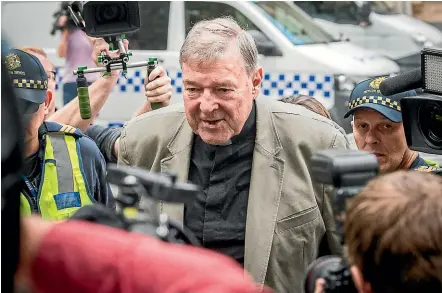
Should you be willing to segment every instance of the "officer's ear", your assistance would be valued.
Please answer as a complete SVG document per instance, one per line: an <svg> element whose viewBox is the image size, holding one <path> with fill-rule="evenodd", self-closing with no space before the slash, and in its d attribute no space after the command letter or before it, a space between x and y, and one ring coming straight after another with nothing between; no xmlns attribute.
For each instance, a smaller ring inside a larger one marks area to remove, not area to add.
<svg viewBox="0 0 442 293"><path fill-rule="evenodd" d="M51 90L49 88L46 92L45 105L45 115L48 115L49 113L49 107L51 103L53 98L53 94Z"/></svg>

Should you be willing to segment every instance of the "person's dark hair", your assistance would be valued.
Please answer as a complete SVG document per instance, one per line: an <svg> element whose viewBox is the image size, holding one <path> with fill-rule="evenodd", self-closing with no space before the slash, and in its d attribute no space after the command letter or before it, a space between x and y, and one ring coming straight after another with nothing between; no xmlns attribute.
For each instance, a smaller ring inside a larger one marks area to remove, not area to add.
<svg viewBox="0 0 442 293"><path fill-rule="evenodd" d="M294 95L284 98L280 99L280 101L287 103L295 104L303 106L308 109L316 113L329 119L331 119L331 116L327 109L317 100L313 97L304 95Z"/></svg>
<svg viewBox="0 0 442 293"><path fill-rule="evenodd" d="M442 292L442 177L429 173L414 171L399 171L374 178L350 204L346 213L345 226L345 241L348 251L349 263L359 268L365 281L369 282L374 293Z"/></svg>

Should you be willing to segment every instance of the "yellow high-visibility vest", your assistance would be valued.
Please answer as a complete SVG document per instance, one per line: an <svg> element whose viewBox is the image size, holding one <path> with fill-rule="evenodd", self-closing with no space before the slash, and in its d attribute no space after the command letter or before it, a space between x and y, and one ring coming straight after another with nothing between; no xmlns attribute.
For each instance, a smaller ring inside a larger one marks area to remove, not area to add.
<svg viewBox="0 0 442 293"><path fill-rule="evenodd" d="M79 158L80 154L77 145L75 136L72 135L76 128L66 128L54 123L60 127L60 131L48 131L46 137L46 144L44 152L44 158L40 182L40 186L36 200L38 211L43 219L54 220L61 220L68 219L82 206L94 204L96 201L88 195L84 177L81 171L80 162ZM21 193L21 215L30 215L32 212L30 199L25 194Z"/></svg>

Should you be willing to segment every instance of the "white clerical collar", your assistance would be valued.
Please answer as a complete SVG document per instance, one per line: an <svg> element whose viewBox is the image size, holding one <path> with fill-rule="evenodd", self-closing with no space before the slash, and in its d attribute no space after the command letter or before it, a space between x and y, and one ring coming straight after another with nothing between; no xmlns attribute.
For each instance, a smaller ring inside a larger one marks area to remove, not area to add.
<svg viewBox="0 0 442 293"><path fill-rule="evenodd" d="M215 144L215 146L225 146L233 144L232 143L232 142L229 138L229 140L223 143L219 144Z"/></svg>

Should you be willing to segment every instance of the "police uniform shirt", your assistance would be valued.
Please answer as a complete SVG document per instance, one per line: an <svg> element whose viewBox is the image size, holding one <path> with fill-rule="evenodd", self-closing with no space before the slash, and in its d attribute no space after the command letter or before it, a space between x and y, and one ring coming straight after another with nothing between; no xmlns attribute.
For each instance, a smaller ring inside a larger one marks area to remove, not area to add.
<svg viewBox="0 0 442 293"><path fill-rule="evenodd" d="M81 155L80 157L83 168L83 172L88 193L93 196L96 201L115 209L115 201L109 186L106 182L105 177L106 166L103 158L94 142L89 138L85 136L78 138L77 142L79 145ZM45 142L43 138L40 138L40 150L34 154L25 159L24 165L23 174L29 181L37 193L38 193L41 184L42 162L44 155ZM25 187L23 191L33 202L33 211L36 212L36 199L33 197L28 188ZM40 128L39 133L44 131L45 123Z"/></svg>
<svg viewBox="0 0 442 293"><path fill-rule="evenodd" d="M90 125L86 130L86 135L93 139L99 148L107 164L108 163L117 163L118 159L114 153L114 146L118 138L120 137L122 129L121 127L104 127L100 125Z"/></svg>
<svg viewBox="0 0 442 293"><path fill-rule="evenodd" d="M253 104L252 111L241 132L232 138L230 142L224 145L208 145L199 136L195 136L190 162L189 179L192 183L197 184L202 187L203 191L197 197L194 203L185 209L185 224L196 236L201 242L204 247L220 252L237 260L239 264L244 265L244 251L246 220L253 154L256 133L255 104Z"/></svg>
<svg viewBox="0 0 442 293"><path fill-rule="evenodd" d="M423 166L427 167L431 166L429 164L425 162L425 160L418 155L416 159L415 159L410 167L410 169L418 169L416 168L421 167Z"/></svg>
<svg viewBox="0 0 442 293"><path fill-rule="evenodd" d="M422 158L418 155L418 156L413 162L409 169L412 170L414 170L426 172L435 172L440 173L442 170L437 163L427 160L426 160Z"/></svg>

